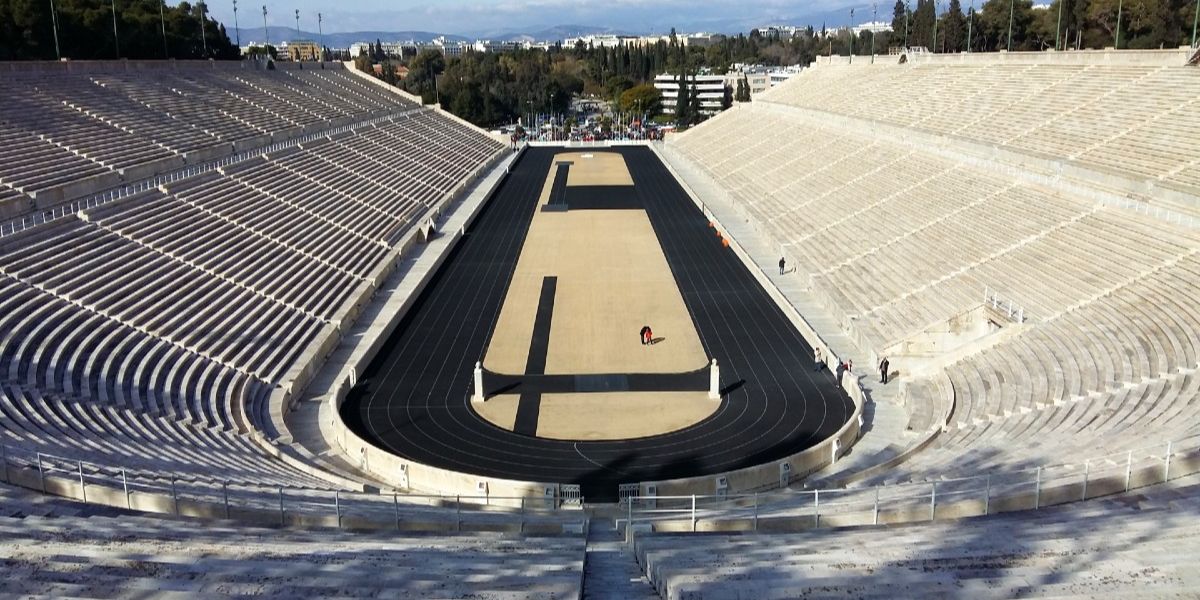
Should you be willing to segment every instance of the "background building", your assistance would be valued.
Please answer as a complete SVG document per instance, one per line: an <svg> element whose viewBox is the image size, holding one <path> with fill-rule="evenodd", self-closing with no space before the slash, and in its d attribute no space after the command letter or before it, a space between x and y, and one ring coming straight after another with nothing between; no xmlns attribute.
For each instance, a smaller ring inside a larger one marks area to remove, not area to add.
<svg viewBox="0 0 1200 600"><path fill-rule="evenodd" d="M320 59L321 52L321 48L316 42L309 40L296 40L283 43L281 50L285 51L289 60L296 61L315 61Z"/></svg>

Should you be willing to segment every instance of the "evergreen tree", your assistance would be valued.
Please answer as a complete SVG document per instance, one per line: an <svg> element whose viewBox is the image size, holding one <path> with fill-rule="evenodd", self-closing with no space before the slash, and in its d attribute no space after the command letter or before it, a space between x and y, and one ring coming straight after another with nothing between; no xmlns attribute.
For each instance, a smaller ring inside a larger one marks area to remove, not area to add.
<svg viewBox="0 0 1200 600"><path fill-rule="evenodd" d="M904 0L896 0L893 11L893 19L891 24L892 30L899 41L903 43L906 32L906 27L908 24L908 10Z"/></svg>
<svg viewBox="0 0 1200 600"><path fill-rule="evenodd" d="M962 11L960 0L950 0L947 12L944 16L939 31L939 45L942 52L955 53L960 52L965 49L966 27L966 19Z"/></svg>
<svg viewBox="0 0 1200 600"><path fill-rule="evenodd" d="M678 78L678 90L676 102L676 123L679 128L686 128L690 123L690 95L686 76L682 70Z"/></svg>
<svg viewBox="0 0 1200 600"><path fill-rule="evenodd" d="M114 59L119 54L122 59L164 59L164 27L167 57L178 59L237 59L241 52L229 39L224 28L208 14L203 3L182 2L176 6L148 0L123 0L116 3L116 40L113 33L114 19L109 3L62 1L54 2L59 48L62 57L79 60ZM0 0L0 60L57 60L50 2L23 0Z"/></svg>
<svg viewBox="0 0 1200 600"><path fill-rule="evenodd" d="M912 17L909 45L916 47L926 47L933 51L933 36L936 10L934 0L918 0L917 5Z"/></svg>

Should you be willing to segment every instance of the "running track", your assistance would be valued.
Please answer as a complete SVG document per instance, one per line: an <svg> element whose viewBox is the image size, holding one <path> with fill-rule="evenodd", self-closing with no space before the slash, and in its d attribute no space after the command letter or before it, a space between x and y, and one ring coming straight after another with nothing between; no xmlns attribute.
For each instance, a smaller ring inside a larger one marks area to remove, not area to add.
<svg viewBox="0 0 1200 600"><path fill-rule="evenodd" d="M636 198L646 209L708 356L719 359L725 394L717 413L688 429L652 437L612 442L569 442L540 439L503 430L478 417L470 407L472 369L487 347L552 159L560 148L530 148L364 375L343 406L342 417L361 436L389 452L432 466L491 477L579 485L588 501L615 501L619 484L714 474L784 458L832 436L849 418L854 406L827 371L813 372L812 350L732 251L722 246L704 217L650 149L639 147L616 149L624 155L634 178Z"/></svg>

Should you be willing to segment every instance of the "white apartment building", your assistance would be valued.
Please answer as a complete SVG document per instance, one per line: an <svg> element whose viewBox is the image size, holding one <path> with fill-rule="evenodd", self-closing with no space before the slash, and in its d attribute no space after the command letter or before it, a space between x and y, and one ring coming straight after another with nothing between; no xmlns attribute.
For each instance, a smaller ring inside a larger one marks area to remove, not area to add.
<svg viewBox="0 0 1200 600"><path fill-rule="evenodd" d="M731 95L736 88L736 82L740 74L733 74L732 78L728 75L702 75L688 77L688 85L697 89L701 114L712 115L721 112L727 87ZM679 93L679 86L678 75L670 74L659 74L654 81L654 86L660 93L662 97L662 113L667 114L675 114Z"/></svg>

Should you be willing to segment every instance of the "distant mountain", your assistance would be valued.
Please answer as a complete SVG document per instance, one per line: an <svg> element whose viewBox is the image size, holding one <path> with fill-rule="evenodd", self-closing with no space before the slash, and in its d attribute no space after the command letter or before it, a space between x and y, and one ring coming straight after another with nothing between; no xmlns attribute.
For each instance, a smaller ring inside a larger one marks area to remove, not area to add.
<svg viewBox="0 0 1200 600"><path fill-rule="evenodd" d="M369 31L326 33L322 36L315 32L301 30L298 35L296 28L290 28L273 26L266 29L266 36L262 27L254 28L239 28L240 38L243 45L253 42L260 43L268 39L274 44L297 39L319 41L326 46L334 48L345 48L356 42L367 42L374 43L377 39L384 42L408 41L429 42L442 35L449 41L471 41L464 36L422 31ZM235 32L231 30L228 37L236 41Z"/></svg>

